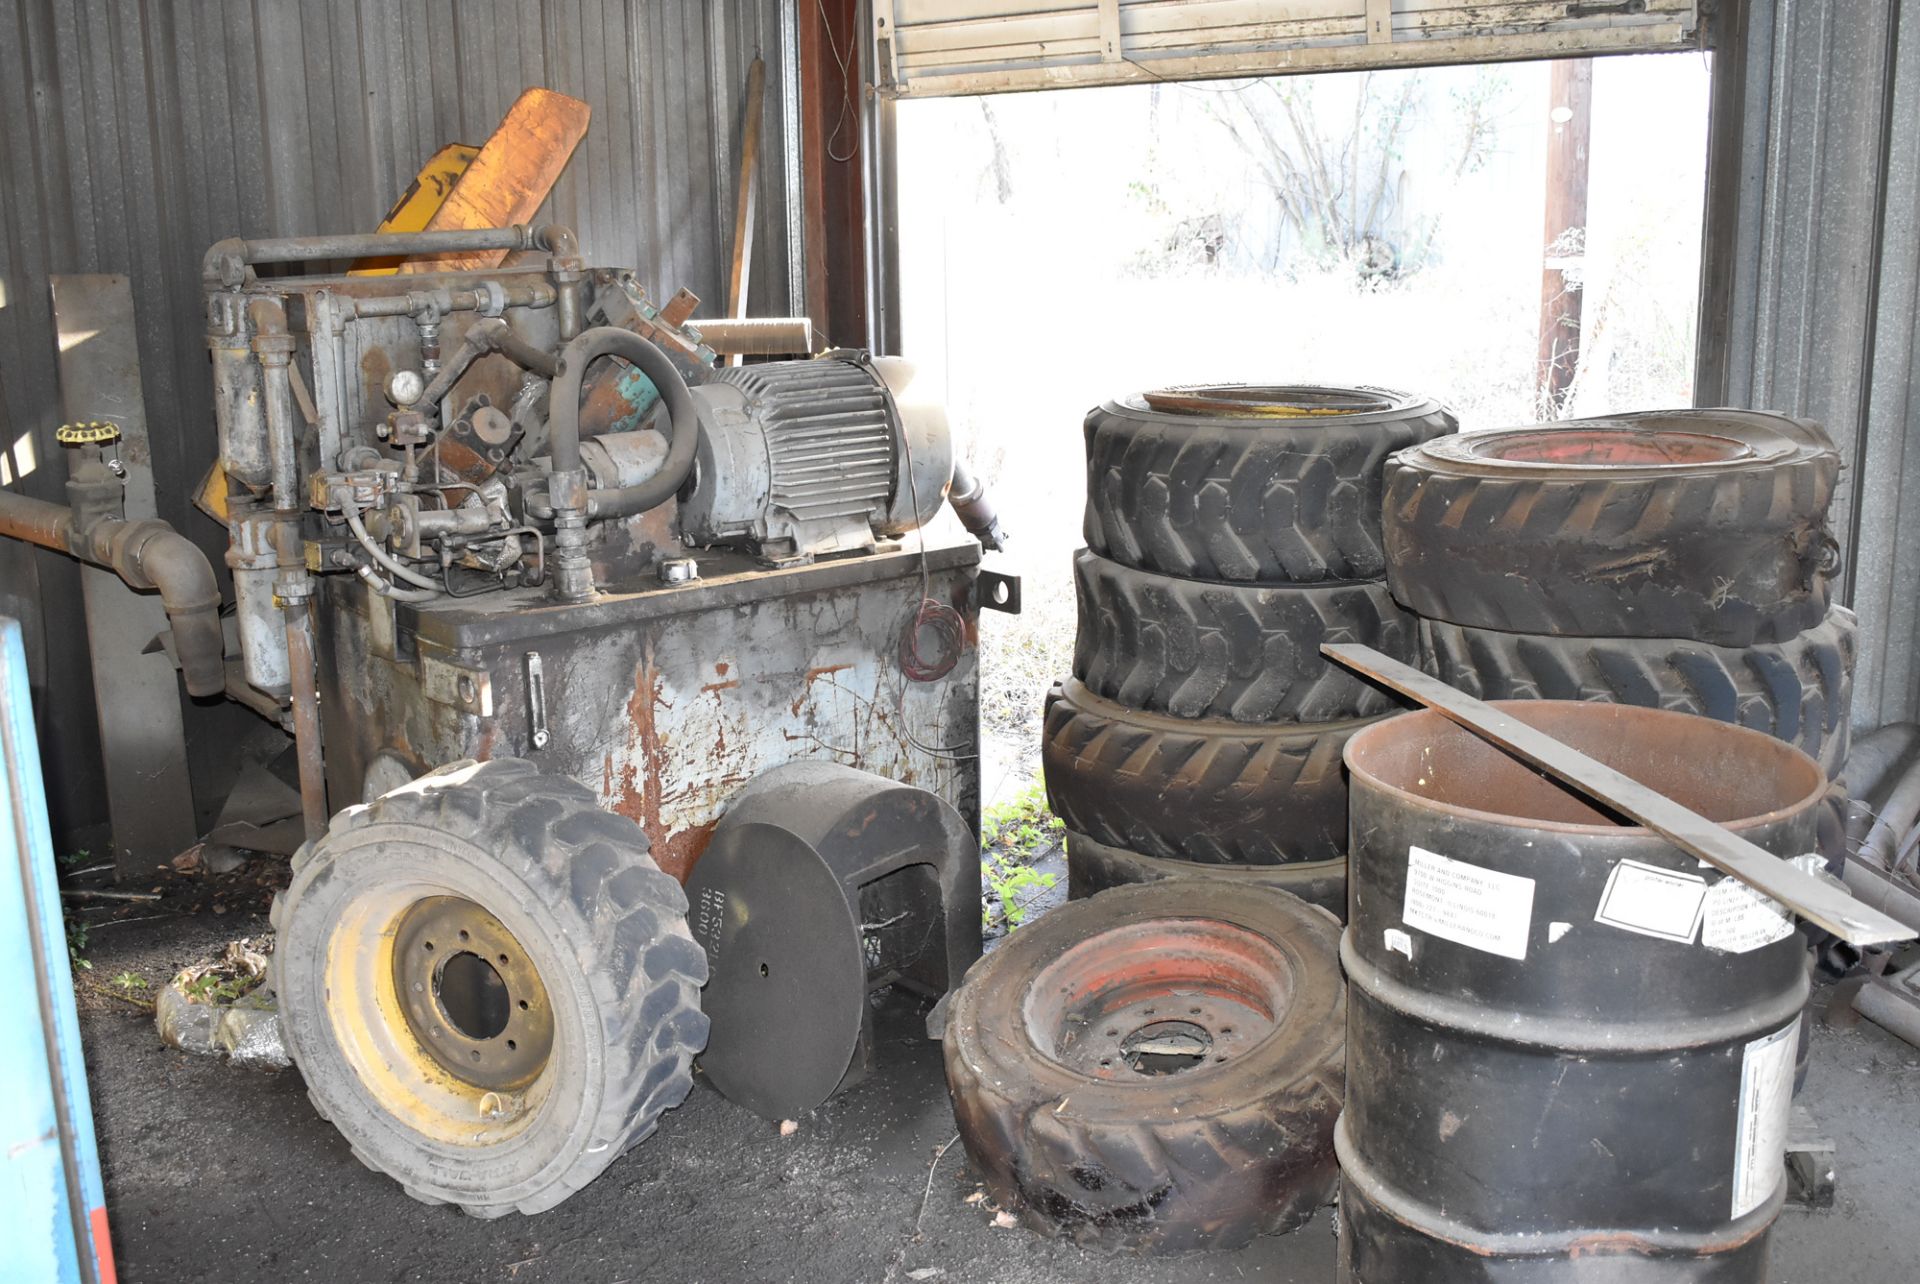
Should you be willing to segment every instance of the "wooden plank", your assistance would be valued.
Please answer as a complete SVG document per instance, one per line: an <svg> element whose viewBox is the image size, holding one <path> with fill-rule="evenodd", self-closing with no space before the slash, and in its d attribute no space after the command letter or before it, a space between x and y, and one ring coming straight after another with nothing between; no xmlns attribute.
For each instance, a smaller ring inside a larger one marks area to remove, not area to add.
<svg viewBox="0 0 1920 1284"><path fill-rule="evenodd" d="M1323 654L1416 700L1589 797L1661 834L1681 849L1735 877L1852 944L1862 946L1911 939L1920 934L1637 781L1521 721L1430 676L1361 644L1323 644Z"/></svg>
<svg viewBox="0 0 1920 1284"><path fill-rule="evenodd" d="M533 221L588 128L592 110L586 102L537 86L522 93L508 111L500 126L481 148L427 224L427 230L452 230L509 226ZM498 267L509 252L503 250L410 259L400 270L409 273L480 270Z"/></svg>
<svg viewBox="0 0 1920 1284"><path fill-rule="evenodd" d="M765 60L756 56L749 69L742 130L742 141L736 186L736 205L732 243L732 258L728 296L728 316L739 319L746 316L758 182L758 155L764 106ZM741 359L735 356L729 364L740 365Z"/></svg>

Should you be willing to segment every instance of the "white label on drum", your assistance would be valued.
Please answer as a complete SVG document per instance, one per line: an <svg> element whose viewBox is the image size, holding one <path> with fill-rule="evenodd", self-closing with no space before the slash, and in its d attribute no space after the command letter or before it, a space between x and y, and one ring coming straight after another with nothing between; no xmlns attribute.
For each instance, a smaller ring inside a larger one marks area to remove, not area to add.
<svg viewBox="0 0 1920 1284"><path fill-rule="evenodd" d="M1402 919L1407 925L1455 943L1516 960L1525 960L1535 886L1532 879L1457 861L1416 846L1410 847Z"/></svg>
<svg viewBox="0 0 1920 1284"><path fill-rule="evenodd" d="M1742 1065L1731 1214L1736 1220L1763 1204L1785 1179L1784 1158L1789 1121L1799 1026L1797 1021L1772 1034L1745 1044Z"/></svg>
<svg viewBox="0 0 1920 1284"><path fill-rule="evenodd" d="M1624 859L1612 868L1595 914L1596 921L1623 930L1682 943L1692 943L1699 922L1708 884L1701 877Z"/></svg>
<svg viewBox="0 0 1920 1284"><path fill-rule="evenodd" d="M1734 877L1727 877L1716 883L1706 895L1700 943L1711 949L1734 954L1749 952L1777 942L1791 935L1794 929L1792 916L1779 902Z"/></svg>

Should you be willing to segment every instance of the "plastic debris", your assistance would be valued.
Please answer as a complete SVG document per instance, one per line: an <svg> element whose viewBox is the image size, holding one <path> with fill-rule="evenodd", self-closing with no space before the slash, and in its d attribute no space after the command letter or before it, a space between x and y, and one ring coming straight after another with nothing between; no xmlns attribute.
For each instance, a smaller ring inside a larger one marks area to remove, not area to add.
<svg viewBox="0 0 1920 1284"><path fill-rule="evenodd" d="M155 1024L162 1040L169 1045L198 1055L225 1056L236 1064L262 1069L279 1069L290 1065L281 1034L275 997L266 986L268 958L273 946L272 937L243 938L229 943L216 958L185 968L161 989L155 999Z"/></svg>

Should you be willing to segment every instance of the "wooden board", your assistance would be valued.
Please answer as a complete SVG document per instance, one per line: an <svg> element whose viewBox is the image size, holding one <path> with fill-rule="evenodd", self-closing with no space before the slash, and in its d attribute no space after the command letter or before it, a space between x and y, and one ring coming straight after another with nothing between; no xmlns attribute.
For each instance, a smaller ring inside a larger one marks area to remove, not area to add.
<svg viewBox="0 0 1920 1284"><path fill-rule="evenodd" d="M1323 654L1418 701L1587 796L1663 835L1678 847L1778 901L1796 913L1857 946L1911 939L1920 934L1652 789L1535 728L1424 673L1360 644L1323 644Z"/></svg>
<svg viewBox="0 0 1920 1284"><path fill-rule="evenodd" d="M586 102L537 86L524 91L508 111L500 126L481 148L427 224L427 231L504 227L533 221L588 127L592 111ZM500 250L410 259L400 270L410 273L480 270L498 267L509 252Z"/></svg>

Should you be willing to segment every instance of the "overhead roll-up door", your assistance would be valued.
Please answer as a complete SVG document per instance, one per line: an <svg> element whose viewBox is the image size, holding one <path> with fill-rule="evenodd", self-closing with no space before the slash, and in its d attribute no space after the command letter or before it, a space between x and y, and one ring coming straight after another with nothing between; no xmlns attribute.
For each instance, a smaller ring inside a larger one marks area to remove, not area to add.
<svg viewBox="0 0 1920 1284"><path fill-rule="evenodd" d="M1513 0L1473 3L1456 0L872 0L876 62L880 91L899 97L930 97L1132 82L1230 77L1301 71L1489 61L1694 48L1701 44L1698 0Z"/></svg>

